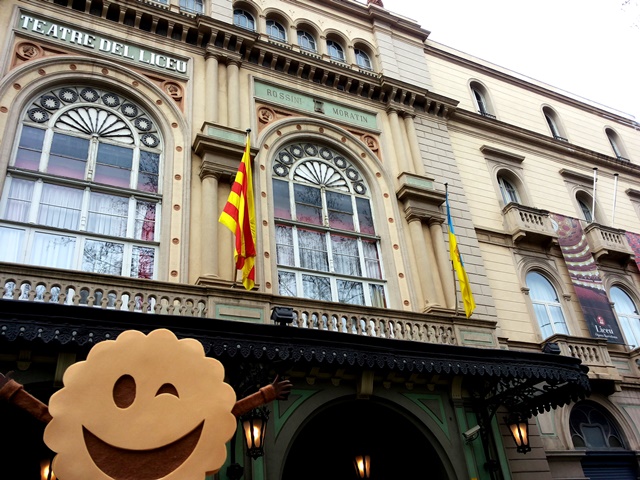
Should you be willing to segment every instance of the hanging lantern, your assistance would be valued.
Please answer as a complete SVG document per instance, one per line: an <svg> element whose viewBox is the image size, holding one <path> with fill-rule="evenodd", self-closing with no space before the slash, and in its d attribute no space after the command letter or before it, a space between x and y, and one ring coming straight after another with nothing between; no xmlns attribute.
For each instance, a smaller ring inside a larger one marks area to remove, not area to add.
<svg viewBox="0 0 640 480"><path fill-rule="evenodd" d="M370 455L357 455L354 460L354 464L358 478L363 479L370 478Z"/></svg>
<svg viewBox="0 0 640 480"><path fill-rule="evenodd" d="M516 445L518 452L525 454L531 450L529 443L528 420L526 417L518 414L511 414L506 420L506 421Z"/></svg>
<svg viewBox="0 0 640 480"><path fill-rule="evenodd" d="M242 417L242 422L245 440L247 448L247 455L255 459L264 455L264 440L269 413L268 409L265 407L258 407Z"/></svg>

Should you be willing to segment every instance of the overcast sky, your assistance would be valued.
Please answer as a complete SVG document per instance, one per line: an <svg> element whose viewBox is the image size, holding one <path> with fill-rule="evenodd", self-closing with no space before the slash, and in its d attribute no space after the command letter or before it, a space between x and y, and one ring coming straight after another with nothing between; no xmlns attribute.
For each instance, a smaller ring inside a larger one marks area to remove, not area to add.
<svg viewBox="0 0 640 480"><path fill-rule="evenodd" d="M640 122L640 0L630 0L628 5L623 5L624 0L538 0L526 2L514 0L383 0L386 9L415 20L424 28L431 31L430 39L457 49L600 104L634 116Z"/></svg>

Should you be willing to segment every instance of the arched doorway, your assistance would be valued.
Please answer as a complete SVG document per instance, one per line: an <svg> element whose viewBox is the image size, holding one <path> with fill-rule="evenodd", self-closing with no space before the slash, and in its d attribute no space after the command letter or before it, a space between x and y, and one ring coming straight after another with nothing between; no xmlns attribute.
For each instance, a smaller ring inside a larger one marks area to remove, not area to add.
<svg viewBox="0 0 640 480"><path fill-rule="evenodd" d="M399 478L446 480L452 478L436 450L424 433L409 418L386 406L371 400L354 400L333 405L314 416L302 427L289 451L284 466L282 480L327 480L353 480L357 478L353 462L356 454L369 454L371 459L371 480L391 480Z"/></svg>

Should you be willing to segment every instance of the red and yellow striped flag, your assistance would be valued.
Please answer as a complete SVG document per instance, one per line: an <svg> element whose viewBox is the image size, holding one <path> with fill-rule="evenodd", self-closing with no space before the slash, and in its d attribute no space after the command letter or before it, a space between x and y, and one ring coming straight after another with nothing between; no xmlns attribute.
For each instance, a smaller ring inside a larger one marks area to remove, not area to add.
<svg viewBox="0 0 640 480"><path fill-rule="evenodd" d="M255 265L256 249L255 242L256 234L255 211L250 152L250 137L247 133L245 151L229 195L228 200L218 221L228 227L235 236L234 258L237 270L242 270L242 282L247 290L251 290L255 284Z"/></svg>

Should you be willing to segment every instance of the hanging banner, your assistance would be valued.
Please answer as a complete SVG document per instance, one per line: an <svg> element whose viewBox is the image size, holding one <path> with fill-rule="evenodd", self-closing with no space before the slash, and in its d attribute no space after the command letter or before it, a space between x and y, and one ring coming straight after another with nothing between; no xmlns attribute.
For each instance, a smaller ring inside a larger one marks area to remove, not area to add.
<svg viewBox="0 0 640 480"><path fill-rule="evenodd" d="M558 240L579 302L592 337L605 339L612 343L623 344L625 343L605 290L595 262L579 220L552 213L550 215L558 235Z"/></svg>
<svg viewBox="0 0 640 480"><path fill-rule="evenodd" d="M636 264L640 270L640 235L634 233L626 232L626 236L629 244L634 254Z"/></svg>

